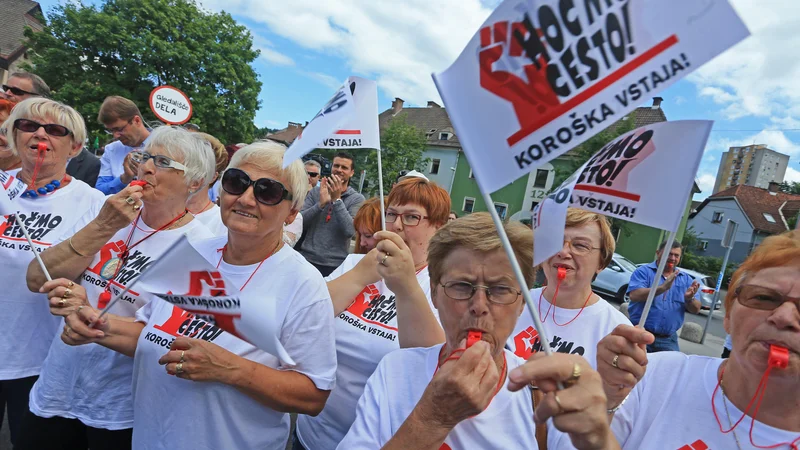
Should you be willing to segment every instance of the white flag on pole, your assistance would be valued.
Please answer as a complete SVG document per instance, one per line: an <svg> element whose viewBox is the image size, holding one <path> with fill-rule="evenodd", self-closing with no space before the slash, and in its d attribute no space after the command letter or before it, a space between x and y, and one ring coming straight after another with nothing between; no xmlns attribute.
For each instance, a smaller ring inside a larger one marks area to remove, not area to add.
<svg viewBox="0 0 800 450"><path fill-rule="evenodd" d="M0 193L0 216L6 216L17 213L17 209L15 207L13 202L26 190L26 184L12 175L4 171L0 170L0 186L4 193Z"/></svg>
<svg viewBox="0 0 800 450"><path fill-rule="evenodd" d="M635 0L566 2L558 0L505 0L490 16L450 67L433 78L447 107L482 192L493 192L581 143L623 117L644 101L660 92L747 36L748 30L727 1L669 0Z"/></svg>
<svg viewBox="0 0 800 450"><path fill-rule="evenodd" d="M186 311L212 323L261 349L279 358L286 364L291 365L295 364L278 339L280 324L275 322L276 313L276 299L271 297L268 292L242 293L222 276L210 263L197 252L185 236L174 247L151 265L139 278L136 282L140 289L149 292Z"/></svg>
<svg viewBox="0 0 800 450"><path fill-rule="evenodd" d="M345 83L349 87L352 94L354 109L342 124L340 129L336 130L322 141L318 148L353 149L363 148L380 149L380 139L378 119L378 105L377 82L359 77L350 76Z"/></svg>
<svg viewBox="0 0 800 450"><path fill-rule="evenodd" d="M567 208L574 207L628 221L671 231L677 230L684 213L713 121L677 121L659 123L638 128L619 137L607 144L533 210L534 246L534 265L540 264L562 248Z"/></svg>
<svg viewBox="0 0 800 450"><path fill-rule="evenodd" d="M355 108L351 90L349 84L343 84L334 95L322 108L303 130L301 134L295 139L284 155L283 165L284 169L293 161L301 158L315 148L317 148L336 131L342 129L342 125L351 117Z"/></svg>

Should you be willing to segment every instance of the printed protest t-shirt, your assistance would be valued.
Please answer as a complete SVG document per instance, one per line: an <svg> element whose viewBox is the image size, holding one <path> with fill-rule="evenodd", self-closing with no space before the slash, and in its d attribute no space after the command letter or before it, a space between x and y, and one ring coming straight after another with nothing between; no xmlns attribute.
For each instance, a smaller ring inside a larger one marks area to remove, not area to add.
<svg viewBox="0 0 800 450"><path fill-rule="evenodd" d="M30 397L30 411L41 417L61 417L78 419L88 426L113 430L129 428L133 425L133 412L131 394L131 381L134 359L96 344L77 346L68 346L57 336L52 342L40 376L33 388ZM95 309L104 309L107 305L98 303L99 296L110 282L112 298L120 292L178 239L185 234L193 241L213 237L200 221L194 220L178 229L160 231L131 249L129 257L115 278L109 280L103 275L113 276L113 271L109 273L112 262L121 252L134 224L130 225L117 232L93 259L80 278L80 284L86 289L89 302ZM142 295L134 286L108 312L119 316L131 317L146 303L149 296ZM155 231L139 220L130 239L130 246ZM74 232L86 225L78 223Z"/></svg>
<svg viewBox="0 0 800 450"><path fill-rule="evenodd" d="M632 391L626 402L616 413L612 422L612 429L622 448L627 450L653 448L677 450L737 449L737 439L742 449L757 449L750 442L749 432L752 418L747 415L732 433L723 434L713 412L711 404L712 395L718 382L718 370L724 359L682 354L678 352L660 352L648 355L648 363L645 376ZM791 442L800 437L800 433L781 430L756 421L753 430L753 442L763 448L783 442ZM724 430L729 429L744 414L718 391L714 397L717 414ZM788 450L789 445L777 447Z"/></svg>
<svg viewBox="0 0 800 450"><path fill-rule="evenodd" d="M50 314L47 294L33 293L27 288L26 276L28 265L34 258L29 245L21 229L16 222L13 215L5 217L0 223L0 258L3 262L0 271L0 323L4 323L4 330L0 335L0 380L16 379L38 375L50 347L51 342L61 329L63 318ZM18 198L13 205L18 209L20 218L40 252L72 236L70 232L77 221L94 219L93 211L98 211L106 199L103 194L79 180L73 179L68 185L48 195L35 198Z"/></svg>
<svg viewBox="0 0 800 450"><path fill-rule="evenodd" d="M339 445L340 450L371 450L380 448L387 443L398 430L416 406L435 373L442 345L427 348L401 349L385 356L368 382L358 403L355 422ZM449 434L439 450L480 450L537 449L531 394L528 388L515 392L508 391L508 376L486 410L474 417L460 422ZM507 368L509 372L524 363L521 359L515 357L505 349Z"/></svg>
<svg viewBox="0 0 800 450"><path fill-rule="evenodd" d="M395 296L382 281L366 286L350 306L335 319L337 364L336 387L332 392L322 412L317 417L298 416L297 432L303 446L308 449L326 450L335 448L347 432L355 419L356 407L367 380L385 355L399 348ZM353 268L366 255L349 255L342 264L326 279L330 281L337 278ZM437 319L438 315L430 300L430 279L427 267L417 273L417 280L422 288Z"/></svg>
<svg viewBox="0 0 800 450"><path fill-rule="evenodd" d="M333 307L323 277L303 257L288 246L266 260L243 290L243 294L269 292L268 296L258 297L242 296L240 300L277 301L277 312L281 326L279 339L295 363L294 367L285 365L277 358L219 328L215 323L215 317L191 314L157 297L137 313L136 319L147 323L139 338L134 360L133 393L135 414L133 440L133 448L196 449L284 449L289 435L289 414L273 410L231 386L215 382L196 382L168 375L158 361L168 350L174 338L185 336L204 340L244 358L281 371L291 370L304 374L321 390L330 390L334 387L336 369ZM236 287L244 285L259 265L233 266L222 261L218 267L222 276ZM227 238L223 237L196 243L195 248L215 267ZM180 439L175 439L176 424L180 424Z"/></svg>
<svg viewBox="0 0 800 450"><path fill-rule="evenodd" d="M609 334L619 324L631 325L629 320L611 304L601 298L595 303L588 306L578 315L580 309L564 309L557 306L553 307L542 294L544 287L531 290L531 295L534 305L539 306L540 318L547 333L552 350L556 352L582 355L593 368L597 368L596 348L599 341ZM529 312L526 306L519 318L514 330L508 340L507 345L515 355L526 360L534 353L541 350L541 343Z"/></svg>

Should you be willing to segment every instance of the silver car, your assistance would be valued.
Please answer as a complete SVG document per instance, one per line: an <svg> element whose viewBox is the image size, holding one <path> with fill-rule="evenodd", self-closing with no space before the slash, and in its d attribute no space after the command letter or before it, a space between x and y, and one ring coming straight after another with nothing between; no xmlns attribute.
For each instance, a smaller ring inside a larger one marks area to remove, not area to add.
<svg viewBox="0 0 800 450"><path fill-rule="evenodd" d="M629 281L632 273L636 270L637 266L628 259L614 252L611 262L603 271L598 274L596 278L592 283L592 289L599 294L605 295L613 297L620 302L628 302L627 290Z"/></svg>

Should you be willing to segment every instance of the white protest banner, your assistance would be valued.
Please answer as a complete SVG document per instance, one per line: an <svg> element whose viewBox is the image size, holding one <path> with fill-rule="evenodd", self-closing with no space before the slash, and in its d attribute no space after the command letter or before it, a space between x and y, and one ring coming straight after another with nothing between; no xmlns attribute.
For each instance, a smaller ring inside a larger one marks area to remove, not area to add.
<svg viewBox="0 0 800 450"><path fill-rule="evenodd" d="M307 125L284 154L283 167L286 168L293 161L301 158L315 148L319 148L321 144L338 130L342 129L344 124L352 117L355 108L352 93L348 83L340 87L334 95Z"/></svg>
<svg viewBox="0 0 800 450"><path fill-rule="evenodd" d="M0 170L0 185L4 194L0 194L0 216L7 216L18 212L13 203L19 195L25 192L26 184L12 175L4 171Z"/></svg>
<svg viewBox="0 0 800 450"><path fill-rule="evenodd" d="M677 121L658 123L638 128L615 139L606 145L533 210L535 266L559 251L563 245L564 226L568 207L574 207L611 217L671 231L677 230L684 213L713 121Z"/></svg>
<svg viewBox="0 0 800 450"><path fill-rule="evenodd" d="M149 104L152 111L159 120L169 125L182 125L190 120L193 112L191 101L187 95L178 89L168 85L156 87L151 93L149 99Z"/></svg>
<svg viewBox="0 0 800 450"><path fill-rule="evenodd" d="M295 364L278 339L280 324L275 322L276 312L276 300L266 293L242 293L222 276L213 266L194 249L188 239L184 236L167 252L147 268L136 281L139 289L151 293L199 318L228 332L279 358L285 363L291 365Z"/></svg>
<svg viewBox="0 0 800 450"><path fill-rule="evenodd" d="M345 119L340 128L324 139L318 148L350 149L365 148L380 149L380 139L378 119L378 105L377 82L359 77L352 76L347 79L345 85L349 87L353 98L354 110L352 114Z"/></svg>
<svg viewBox="0 0 800 450"><path fill-rule="evenodd" d="M726 0L703 2L693 0L505 0L489 17L452 66L434 78L482 191L493 192L581 143L623 117L641 103L674 83L747 36L749 32Z"/></svg>

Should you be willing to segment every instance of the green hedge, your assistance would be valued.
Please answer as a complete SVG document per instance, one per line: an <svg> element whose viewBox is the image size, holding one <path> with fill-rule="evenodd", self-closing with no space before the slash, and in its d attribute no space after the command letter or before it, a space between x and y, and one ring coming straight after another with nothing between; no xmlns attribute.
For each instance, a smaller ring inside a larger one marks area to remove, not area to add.
<svg viewBox="0 0 800 450"><path fill-rule="evenodd" d="M695 255L687 251L683 256L680 266L687 269L696 271L711 277L716 281L722 266L723 258L716 257ZM725 275L722 285L723 289L727 289L728 283L733 273L739 265L729 262L726 268Z"/></svg>

